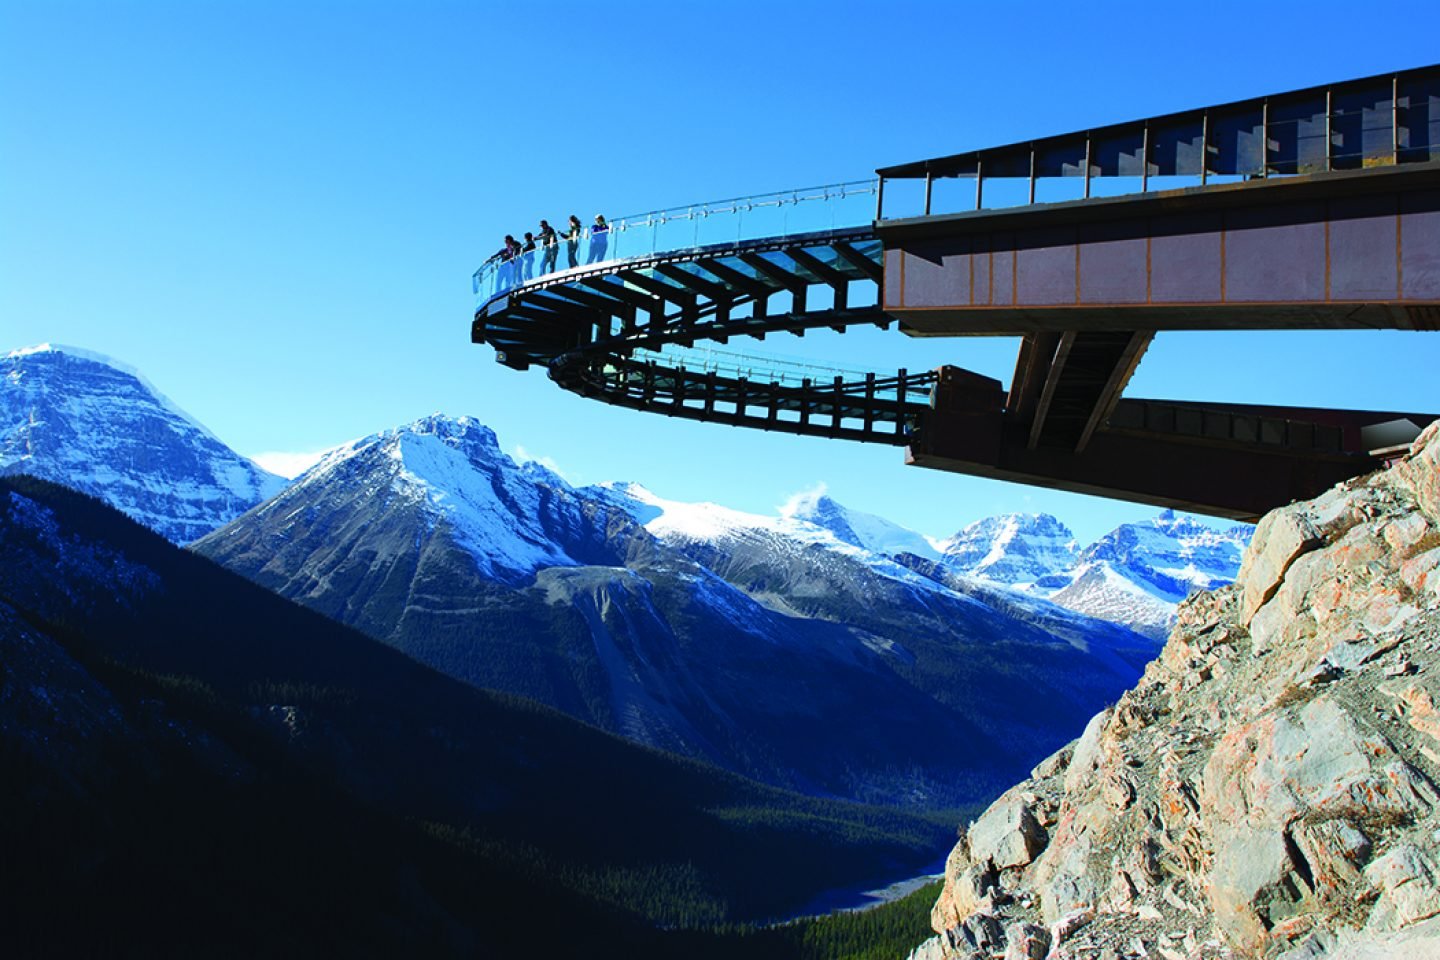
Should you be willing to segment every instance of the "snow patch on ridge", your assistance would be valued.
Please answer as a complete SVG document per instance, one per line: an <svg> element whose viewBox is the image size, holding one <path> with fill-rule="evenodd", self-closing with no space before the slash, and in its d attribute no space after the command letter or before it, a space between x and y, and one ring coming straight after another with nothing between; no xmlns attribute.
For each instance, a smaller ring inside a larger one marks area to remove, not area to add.
<svg viewBox="0 0 1440 960"><path fill-rule="evenodd" d="M133 378L144 392L148 393L159 407L182 420L189 426L218 444L224 443L202 423L161 392L135 367L96 351L60 344L43 343L13 350L7 353L4 358L8 360L53 353L103 365L119 373Z"/></svg>
<svg viewBox="0 0 1440 960"><path fill-rule="evenodd" d="M0 360L0 473L29 473L97 496L177 543L185 543L213 530L282 489L287 481L266 472L231 449L132 368L94 351L46 344L8 351Z"/></svg>
<svg viewBox="0 0 1440 960"><path fill-rule="evenodd" d="M457 541L493 566L528 573L547 566L572 566L578 563L551 541L533 522L539 511L539 499L534 485L505 481L505 476L494 477L477 470L467 451L433 434L413 433L399 435L390 447L390 454L400 465L397 483L422 498L453 527ZM508 457L503 458L512 470L517 470Z"/></svg>
<svg viewBox="0 0 1440 960"><path fill-rule="evenodd" d="M827 529L839 540L875 553L890 556L906 553L927 559L940 559L940 550L934 540L876 515L848 509L826 495L826 487L822 484L817 488L797 494L789 499L779 512L783 518L809 523Z"/></svg>

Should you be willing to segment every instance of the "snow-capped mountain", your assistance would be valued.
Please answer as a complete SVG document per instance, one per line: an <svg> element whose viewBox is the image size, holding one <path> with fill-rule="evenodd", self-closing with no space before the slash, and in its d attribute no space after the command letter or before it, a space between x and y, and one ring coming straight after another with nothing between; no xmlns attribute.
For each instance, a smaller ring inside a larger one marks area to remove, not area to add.
<svg viewBox="0 0 1440 960"><path fill-rule="evenodd" d="M3 472L31 472L102 497L174 540L186 541L280 489L277 495L193 544L194 548L278 592L364 631L460 680L527 696L640 742L713 762L747 775L810 792L890 802L960 803L986 792L1068 737L1097 706L1124 690L1156 648L1153 640L1089 614L1154 630L1188 588L1233 575L1222 535L1174 517L1120 529L1077 559L1070 531L1052 517L995 517L942 542L841 504L820 492L797 497L773 515L759 516L718 505L667 500L634 483L575 488L543 466L511 460L488 428L470 418L431 417L336 448L289 486L233 453L131 371L82 351L39 347L5 356Z"/></svg>
<svg viewBox="0 0 1440 960"><path fill-rule="evenodd" d="M1190 593L1233 581L1250 529L1240 525L1222 532L1166 511L1150 521L1123 525L1082 551L1068 526L1044 513L994 516L971 524L949 539L937 541L876 516L849 509L820 492L792 498L774 517L749 514L716 504L669 501L634 483L596 485L586 491L624 509L658 538L690 553L726 540L765 542L781 552L799 545L855 560L890 578L943 584L948 591L999 600L998 587L1133 629L1162 641L1174 617L1176 605ZM751 594L790 613L781 599L762 589ZM1005 604L1023 603L1017 596L1004 599Z"/></svg>
<svg viewBox="0 0 1440 960"><path fill-rule="evenodd" d="M61 483L100 498L177 543L187 543L229 521L279 491L287 482L235 453L146 382L136 372L106 357L69 347L44 345L12 351L0 358L0 475L26 473Z"/></svg>
<svg viewBox="0 0 1440 960"><path fill-rule="evenodd" d="M567 549L586 556L589 551L569 534L585 525L572 498L555 499L557 477L537 464L523 471L500 450L494 432L471 418L429 417L403 428L385 431L332 450L294 482L298 488L354 491L365 497L379 497L385 513L408 507L421 513L431 533L438 524L475 558L485 576L506 583L522 583L541 568L581 564ZM293 496L267 503L261 510L267 516L286 509ZM365 483L356 486L353 481L362 476ZM492 469L477 470L478 463Z"/></svg>
<svg viewBox="0 0 1440 960"><path fill-rule="evenodd" d="M928 559L938 558L940 552L930 539L881 517L846 508L819 490L795 496L781 508L781 516L814 525L829 531L837 540L882 556L892 557L901 554L910 554Z"/></svg>
<svg viewBox="0 0 1440 960"><path fill-rule="evenodd" d="M117 929L126 935L119 955L211 955L217 939L243 954L276 952L250 944L295 943L294 955L494 957L593 957L595 938L624 958L687 955L684 945L657 947L650 925L678 925L701 896L716 921L752 922L792 914L822 890L855 885L892 871L921 872L949 831L934 821L793 796L669 754L638 747L527 701L474 689L165 542L101 502L31 476L0 477L0 785L6 957L116 956ZM582 918L586 936L570 947L531 949L536 931L559 915ZM611 923L595 907L596 876L604 878L617 929L638 934L637 950L605 937ZM106 923L73 924L73 904L92 897L103 882ZM485 843L444 844L436 857L417 841L416 823L432 836L475 835ZM193 937L156 947L146 930L175 929L177 904ZM257 920L279 902L293 903L301 919ZM196 885L193 878L221 860L225 876ZM756 874L752 865L778 859L785 870ZM317 897L316 864L328 867L324 895Z"/></svg>
<svg viewBox="0 0 1440 960"><path fill-rule="evenodd" d="M1250 539L1251 528L1242 524L1220 531L1167 510L1149 521L1122 525L1083 550L1069 574L1069 582L1050 595L1054 601L1086 614L1128 624L1146 634L1163 640L1173 620L1176 605L1189 594L1232 582L1238 573L1243 552Z"/></svg>
<svg viewBox="0 0 1440 960"><path fill-rule="evenodd" d="M987 518L974 522L938 545L946 568L958 574L1014 586L1047 585L1073 567L1079 552L1079 546L1070 530L1056 518L1045 514L1006 514Z"/></svg>
<svg viewBox="0 0 1440 960"><path fill-rule="evenodd" d="M196 543L193 548L275 591L348 623L467 683L529 696L624 736L806 792L921 805L961 802L987 792L1073 733L1091 711L1132 682L1156 646L1144 637L1039 600L993 596L915 569L854 542L857 525L838 503L763 518L717 505L670 502L634 484L575 488L542 466L515 463L477 421L436 416L366 438L333 452L274 499Z"/></svg>

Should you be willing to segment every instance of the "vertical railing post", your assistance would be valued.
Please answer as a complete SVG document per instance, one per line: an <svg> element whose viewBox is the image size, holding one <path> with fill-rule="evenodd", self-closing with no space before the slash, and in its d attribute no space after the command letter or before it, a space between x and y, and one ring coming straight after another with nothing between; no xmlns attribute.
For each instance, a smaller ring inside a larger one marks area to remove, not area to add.
<svg viewBox="0 0 1440 960"><path fill-rule="evenodd" d="M1201 170L1200 175L1202 187L1206 184L1208 171L1208 154L1209 138L1208 140L1209 115L1207 109L1202 116Z"/></svg>
<svg viewBox="0 0 1440 960"><path fill-rule="evenodd" d="M1032 206L1036 201L1037 171L1037 152L1033 143L1032 144L1030 150L1029 181L1028 202Z"/></svg>
<svg viewBox="0 0 1440 960"><path fill-rule="evenodd" d="M1144 126L1142 134L1142 193L1148 192L1148 179L1150 148L1150 131L1148 119Z"/></svg>
<svg viewBox="0 0 1440 960"><path fill-rule="evenodd" d="M975 209L978 210L982 209L983 175L983 159L977 159L976 164L976 180Z"/></svg>
<svg viewBox="0 0 1440 960"><path fill-rule="evenodd" d="M1085 143L1084 178L1083 196L1086 200L1090 197L1091 189L1090 183L1091 177L1092 151L1092 136L1087 130Z"/></svg>
<svg viewBox="0 0 1440 960"><path fill-rule="evenodd" d="M1262 136L1261 147L1261 178L1268 178L1269 170L1268 160L1270 143L1269 132L1268 98L1262 102L1262 123L1261 132Z"/></svg>
<svg viewBox="0 0 1440 960"><path fill-rule="evenodd" d="M875 376L874 372L867 372L866 377L864 413L864 432L868 435L873 428L874 418Z"/></svg>
<svg viewBox="0 0 1440 960"><path fill-rule="evenodd" d="M876 191L876 207L875 220L877 223L883 219L883 192L886 178L882 177L879 179Z"/></svg>
<svg viewBox="0 0 1440 960"><path fill-rule="evenodd" d="M933 172L927 167L925 178L924 215L927 217L931 215L932 207L933 178Z"/></svg>
<svg viewBox="0 0 1440 960"><path fill-rule="evenodd" d="M1398 102L1399 78L1396 74L1392 79L1392 143L1391 164L1399 164L1399 106Z"/></svg>
<svg viewBox="0 0 1440 960"><path fill-rule="evenodd" d="M1327 173L1333 171L1333 91L1327 87L1326 94L1325 117L1325 169Z"/></svg>
<svg viewBox="0 0 1440 960"><path fill-rule="evenodd" d="M897 414L895 434L900 437L904 433L905 413L907 368L902 368L898 371L897 382L897 403L898 407Z"/></svg>

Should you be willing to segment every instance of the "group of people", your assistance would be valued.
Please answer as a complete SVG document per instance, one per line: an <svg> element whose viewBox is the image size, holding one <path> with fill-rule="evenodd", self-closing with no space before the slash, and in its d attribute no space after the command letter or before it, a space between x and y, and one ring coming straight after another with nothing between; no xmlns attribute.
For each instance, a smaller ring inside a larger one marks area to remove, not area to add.
<svg viewBox="0 0 1440 960"><path fill-rule="evenodd" d="M560 245L564 243L568 259L568 267L573 268L579 265L579 248L585 232L578 217L572 214L563 234L559 233L544 219L539 221L538 233L525 231L523 242L510 235L505 235L503 246L486 263L496 262L501 287L511 286L528 281L535 276L543 276L556 270ZM588 230L590 242L585 264L596 263L605 260L608 246L609 225L603 215L596 214L594 225ZM537 248L541 255L541 265L538 274L534 268Z"/></svg>

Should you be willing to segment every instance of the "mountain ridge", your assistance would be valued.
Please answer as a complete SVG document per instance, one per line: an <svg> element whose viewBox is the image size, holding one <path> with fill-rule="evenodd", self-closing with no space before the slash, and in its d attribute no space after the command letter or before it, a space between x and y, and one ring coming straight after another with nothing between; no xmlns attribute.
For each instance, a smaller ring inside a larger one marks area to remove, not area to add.
<svg viewBox="0 0 1440 960"><path fill-rule="evenodd" d="M760 517L717 505L667 502L634 483L574 488L551 472L518 466L477 421L430 417L366 438L328 456L268 504L193 544L195 550L278 592L352 625L464 681L536 698L590 723L772 783L821 795L929 806L966 802L983 795L1004 771L1056 741L1058 728L1133 679L1154 645L1122 628L1082 619L1037 600L1016 599L1026 612L1002 611L993 598L926 577L797 516ZM1025 662L1051 700L1042 711L992 711L990 692L964 694L945 679L957 671L995 677L1012 672ZM930 747L946 728L971 744L964 758L936 765Z"/></svg>
<svg viewBox="0 0 1440 960"><path fill-rule="evenodd" d="M0 761L29 769L23 782L105 821L103 802L117 782L134 778L176 798L199 772L224 795L275 797L266 784L309 784L295 795L348 809L356 804L379 812L386 841L418 842L414 827L452 852L475 849L517 883L539 868L548 885L596 897L626 915L669 924L769 918L799 907L820 889L920 868L932 856L945 828L905 814L788 794L691 760L643 747L572 720L543 705L459 683L329 619L284 600L161 538L93 498L32 477L0 478L0 676L10 694L0 700ZM0 807L26 813L0 825L5 850L46 848L81 867L45 876L68 890L106 863L50 834L22 845L15 831L38 819L57 830L34 795L7 791ZM648 869L684 894L646 908ZM773 856L774 881L746 874ZM108 829L128 838L123 820ZM595 794L576 805L577 788Z"/></svg>
<svg viewBox="0 0 1440 960"><path fill-rule="evenodd" d="M81 349L48 345L13 350L0 357L0 475L30 473L100 496L177 543L187 543L244 512L282 489L286 482L230 450L209 430L158 391L136 371L105 356Z"/></svg>

